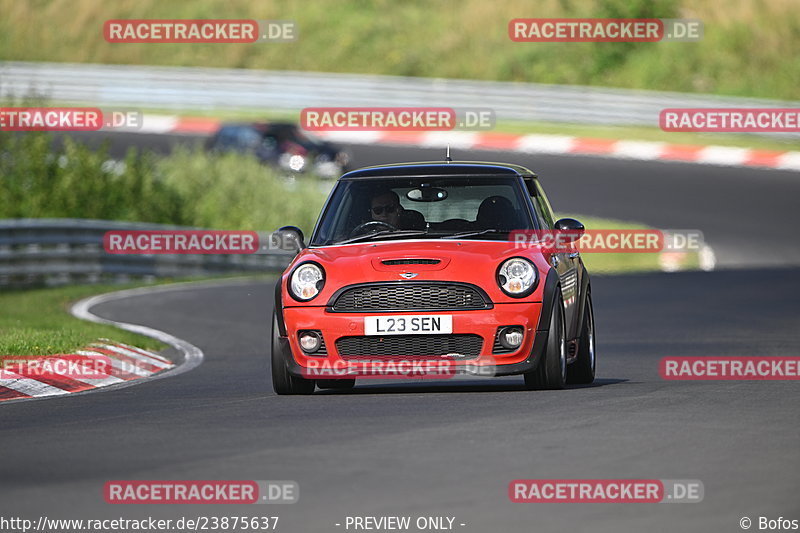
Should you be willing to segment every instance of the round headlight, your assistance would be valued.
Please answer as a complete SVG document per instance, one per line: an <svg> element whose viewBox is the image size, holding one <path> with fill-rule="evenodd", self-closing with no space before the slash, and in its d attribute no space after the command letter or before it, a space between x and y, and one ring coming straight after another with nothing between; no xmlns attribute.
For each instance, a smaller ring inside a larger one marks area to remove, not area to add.
<svg viewBox="0 0 800 533"><path fill-rule="evenodd" d="M308 301L317 296L324 285L324 273L321 267L314 263L304 263L295 269L290 278L289 283L289 291L292 297L299 301Z"/></svg>
<svg viewBox="0 0 800 533"><path fill-rule="evenodd" d="M528 295L533 292L538 281L538 272L534 264L526 259L517 257L509 259L502 263L498 271L497 277L498 283L503 292L512 297L523 297Z"/></svg>

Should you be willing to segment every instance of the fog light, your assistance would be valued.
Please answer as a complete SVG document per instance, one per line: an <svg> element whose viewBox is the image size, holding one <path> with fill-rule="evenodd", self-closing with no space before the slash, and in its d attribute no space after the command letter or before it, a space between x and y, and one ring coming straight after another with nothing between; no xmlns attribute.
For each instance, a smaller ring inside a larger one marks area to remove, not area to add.
<svg viewBox="0 0 800 533"><path fill-rule="evenodd" d="M300 345L303 351L307 353L312 353L318 350L321 344L321 340L320 336L316 332L310 331L306 331L300 333L299 337Z"/></svg>
<svg viewBox="0 0 800 533"><path fill-rule="evenodd" d="M522 343L524 334L522 328L516 327L509 327L503 329L499 335L499 339L502 346L507 349L517 349Z"/></svg>

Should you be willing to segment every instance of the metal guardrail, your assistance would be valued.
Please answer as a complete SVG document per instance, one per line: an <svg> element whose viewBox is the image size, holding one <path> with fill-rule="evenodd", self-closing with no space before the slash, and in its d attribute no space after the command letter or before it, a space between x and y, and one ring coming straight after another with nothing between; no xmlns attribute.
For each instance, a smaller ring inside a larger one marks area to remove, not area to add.
<svg viewBox="0 0 800 533"><path fill-rule="evenodd" d="M22 96L33 89L59 102L88 103L98 106L130 106L175 110L295 110L315 106L433 106L460 108L493 108L498 119L525 120L590 124L658 126L659 111L668 107L800 107L800 102L745 98L721 97L711 95L524 83L418 78L371 75L237 69L17 62L2 62L0 66L0 91ZM797 134L768 134L797 137Z"/></svg>
<svg viewBox="0 0 800 533"><path fill-rule="evenodd" d="M168 277L208 276L216 274L274 272L283 271L295 254L276 250L261 251L255 254L198 255L159 254L153 255L123 255L106 253L103 247L103 235L109 230L173 230L199 229L155 224L79 219L0 219L0 287L48 285L60 285L72 283L124 282L134 279L152 279Z"/></svg>

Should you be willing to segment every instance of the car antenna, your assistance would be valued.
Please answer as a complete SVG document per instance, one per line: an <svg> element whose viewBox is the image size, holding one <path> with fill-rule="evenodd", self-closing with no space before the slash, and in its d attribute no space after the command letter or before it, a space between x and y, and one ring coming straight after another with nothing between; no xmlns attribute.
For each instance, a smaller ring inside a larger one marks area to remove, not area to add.
<svg viewBox="0 0 800 533"><path fill-rule="evenodd" d="M453 161L450 155L450 145L448 144L446 148L446 156L445 160L448 164L449 163Z"/></svg>

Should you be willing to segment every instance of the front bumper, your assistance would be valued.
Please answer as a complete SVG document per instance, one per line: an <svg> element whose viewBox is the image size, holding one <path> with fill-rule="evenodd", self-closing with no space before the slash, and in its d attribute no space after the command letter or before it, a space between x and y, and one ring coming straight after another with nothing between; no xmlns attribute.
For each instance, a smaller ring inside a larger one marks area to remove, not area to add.
<svg viewBox="0 0 800 533"><path fill-rule="evenodd" d="M452 335L472 334L481 336L482 342L479 355L469 358L427 357L411 356L400 353L372 358L392 367L398 369L398 374L403 374L409 367L402 367L401 362L425 360L424 368L433 369L435 374L445 367L447 375L466 374L489 376L519 374L535 369L543 349L546 333L538 330L542 303L521 303L495 304L492 309L469 311L436 312L452 316ZM337 348L337 341L343 337L364 336L364 313L333 313L326 311L325 307L307 307L285 307L283 311L287 337L280 339L290 374L306 377L327 377L316 373L321 369L336 369L335 377L364 377L365 362L349 357L342 357ZM493 353L498 327L511 325L522 326L524 331L523 341L519 348L509 353ZM307 355L299 346L298 332L303 330L317 330L321 332L327 351L326 355ZM417 315L425 313L416 312L376 313L371 315ZM429 363L442 360L442 365Z"/></svg>

